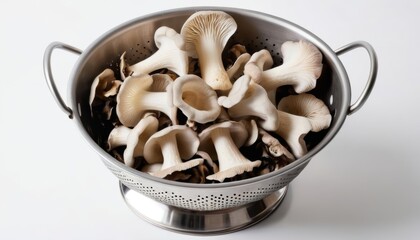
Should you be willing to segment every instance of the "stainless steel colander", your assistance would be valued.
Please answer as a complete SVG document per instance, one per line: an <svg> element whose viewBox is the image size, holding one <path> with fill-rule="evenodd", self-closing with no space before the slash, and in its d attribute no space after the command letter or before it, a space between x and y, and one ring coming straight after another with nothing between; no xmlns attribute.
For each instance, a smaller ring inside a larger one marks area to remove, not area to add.
<svg viewBox="0 0 420 240"><path fill-rule="evenodd" d="M115 28L100 37L83 51L62 43L54 42L47 47L44 57L44 72L49 87L58 105L69 117L73 118L84 139L99 155L107 167L120 181L121 192L128 206L141 217L154 224L167 229L191 233L219 233L237 230L252 225L266 217L279 205L285 194L288 185L305 167L313 156L329 143L341 127L346 117L360 108L369 96L375 81L377 69L377 60L373 48L367 43L362 41L354 42L334 51L318 37L299 26L280 18L249 10L214 7L204 7L169 10L134 19ZM251 52L265 48L269 50L277 64L281 62L280 45L287 40L307 40L319 48L323 55L323 71L315 89L311 92L326 103L333 116L331 127L325 132L310 139L309 152L303 157L277 171L264 175L244 180L214 184L198 184L177 182L157 178L128 167L114 158L101 148L97 143L101 135L93 130L88 101L91 83L96 76L106 68L111 68L118 72L121 53L126 52L127 62L132 63L139 61L151 55L156 49L153 39L154 31L161 26L169 26L178 31L189 16L199 10L216 10L225 11L237 21L238 29L228 44L241 43ZM357 47L366 48L370 61L370 72L365 89L355 103L351 104L351 90L347 74L338 56ZM69 79L68 106L63 100L56 88L52 74L50 61L52 52L60 48L80 55Z"/></svg>

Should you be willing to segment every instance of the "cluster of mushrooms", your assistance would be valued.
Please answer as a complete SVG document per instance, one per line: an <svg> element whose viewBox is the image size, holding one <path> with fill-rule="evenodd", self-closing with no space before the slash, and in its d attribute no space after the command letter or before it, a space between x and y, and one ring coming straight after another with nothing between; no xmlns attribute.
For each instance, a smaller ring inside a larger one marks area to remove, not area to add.
<svg viewBox="0 0 420 240"><path fill-rule="evenodd" d="M228 59L221 59L226 44L237 28L235 20L227 13L220 11L200 11L193 14L187 19L179 33L173 29L165 26L158 28L153 37L158 50L149 57L130 66L126 61L124 53L121 57L119 79L117 80L112 69L106 69L95 78L92 84L89 102L93 118L112 123L105 148L115 157L129 166L157 177L180 181L200 183L208 183L233 181L260 175L276 170L303 156L308 151L304 137L310 132L318 132L329 127L331 120L331 115L326 105L319 99L307 92L314 88L322 70L322 53L313 45L307 41L285 42L280 46L283 62L280 66L273 66L273 59L268 50L264 49L250 54L242 44L235 44L229 50ZM275 99L276 91L280 86L289 86L294 90L293 94L281 97L278 104Z"/></svg>

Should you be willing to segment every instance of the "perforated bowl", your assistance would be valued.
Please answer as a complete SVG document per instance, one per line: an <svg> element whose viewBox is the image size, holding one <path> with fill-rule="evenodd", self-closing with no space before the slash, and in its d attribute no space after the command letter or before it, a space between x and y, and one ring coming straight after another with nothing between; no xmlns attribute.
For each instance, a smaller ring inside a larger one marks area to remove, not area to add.
<svg viewBox="0 0 420 240"><path fill-rule="evenodd" d="M237 230L251 225L265 218L279 205L285 194L288 185L305 167L313 156L329 143L340 129L347 116L360 108L368 97L375 81L377 69L377 62L374 50L368 43L361 41L351 43L335 51L313 34L299 26L280 18L262 13L243 9L204 7L178 9L160 12L141 17L123 24L102 35L82 52L78 49L62 43L54 42L47 47L44 57L44 67L45 77L52 93L59 106L69 117L73 118L84 139L99 155L106 166L120 181L121 192L128 206L137 214L152 223L167 229L189 233L222 233ZM88 101L91 83L96 76L106 68L111 68L118 72L121 53L126 52L127 62L134 63L151 55L156 49L153 39L154 31L161 26L168 26L178 31L189 16L198 10L214 10L225 11L237 21L238 29L229 42L226 48L235 43L244 44L250 53L265 48L270 51L276 64L281 63L280 47L284 41L306 40L314 44L323 54L323 71L315 89L311 93L324 101L332 114L332 123L329 129L311 139L311 145L306 155L277 171L245 180L214 184L203 184L183 183L156 178L126 166L111 156L96 143L101 134L93 131ZM355 103L351 104L351 90L347 74L338 56L348 51L360 47L366 49L371 62L371 69L365 89ZM50 60L52 52L58 48L80 54L69 79L68 106L62 99L55 85L51 70Z"/></svg>

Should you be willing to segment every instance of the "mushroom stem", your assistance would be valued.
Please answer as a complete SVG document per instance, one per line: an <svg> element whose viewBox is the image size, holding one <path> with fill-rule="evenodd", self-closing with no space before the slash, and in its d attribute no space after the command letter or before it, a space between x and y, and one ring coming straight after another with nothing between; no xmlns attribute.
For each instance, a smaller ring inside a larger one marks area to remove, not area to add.
<svg viewBox="0 0 420 240"><path fill-rule="evenodd" d="M166 45L162 45L162 47L149 57L129 67L129 71L133 72L133 76L138 76L142 74L147 74L159 69L163 69L166 68L175 72L179 75L183 75L187 74L188 68L188 57L184 51L180 50L171 50L167 49ZM174 66L177 62L179 66ZM178 59L175 62L174 59Z"/></svg>
<svg viewBox="0 0 420 240"><path fill-rule="evenodd" d="M232 94L232 96L228 96L228 98L219 100L223 104L227 106L234 105L228 109L228 114L234 119L238 119L250 116L258 117L258 124L264 129L268 131L273 131L277 129L278 124L277 113L277 109L271 102L267 95L267 93L264 88L257 84L252 81L250 81L248 89L244 88L246 91L241 90L236 94ZM236 90L236 85L241 83L241 76L234 85ZM246 75L242 77L250 79Z"/></svg>
<svg viewBox="0 0 420 240"><path fill-rule="evenodd" d="M174 72L180 76L187 74L188 70L189 61L188 57L187 52L182 49L184 44L182 36L173 29L168 27L162 26L155 31L155 42L158 48L156 52L147 58L131 66L127 66L127 69L124 69L126 65L124 61L124 54L121 59L122 72L129 71L125 73L128 75L137 76L143 74L148 74L156 70L161 69L168 69Z"/></svg>
<svg viewBox="0 0 420 240"><path fill-rule="evenodd" d="M307 151L306 144L304 138L309 131L311 131L311 124L308 118L287 113L282 111L278 111L279 127L276 131L277 135L278 134L286 141L295 157L299 158L308 152Z"/></svg>
<svg viewBox="0 0 420 240"><path fill-rule="evenodd" d="M225 178L229 178L235 176L244 172L250 172L254 167L258 167L262 162L258 160L253 162L244 157L236 145L233 141L230 134L230 130L226 128L217 128L212 131L211 136L218 158L219 164L219 172L215 174L208 176L207 179L212 180L217 180L223 182Z"/></svg>
<svg viewBox="0 0 420 240"><path fill-rule="evenodd" d="M173 105L172 90L172 82L168 83L167 86L154 86L159 84L159 76L155 77L146 74L138 77L131 76L126 78L117 96L117 103L116 112L122 124L128 127L132 127L136 125L146 111L157 111L162 112L168 116L174 124L177 124L177 117L176 119L177 108Z"/></svg>
<svg viewBox="0 0 420 240"><path fill-rule="evenodd" d="M310 94L303 93L298 95L291 95L281 99L278 105L278 111L277 113L279 121L278 129L276 131L288 144L296 158L302 157L307 151L306 144L304 138L309 131L318 132L329 127L331 122L332 117L327 106L325 105L323 101Z"/></svg>
<svg viewBox="0 0 420 240"><path fill-rule="evenodd" d="M199 158L190 160L183 162L180 156L178 148L177 140L175 135L167 135L162 138L160 145L163 157L163 162L161 170L150 174L161 178L167 177L166 176L178 171L182 171L196 166L203 163L204 159Z"/></svg>
<svg viewBox="0 0 420 240"><path fill-rule="evenodd" d="M213 51L216 49L223 49L223 46L221 46L211 38L202 36L201 41L196 43L197 54L200 62L200 68L203 78L209 86L216 90L229 90L232 86L230 79L223 65L221 55L221 51Z"/></svg>
<svg viewBox="0 0 420 240"><path fill-rule="evenodd" d="M172 94L167 92L144 92L142 98L141 102L141 106L139 106L139 108L151 110L156 110L164 113L170 118L172 122L176 122L176 119L174 119L174 111L176 114L176 107L172 106L172 104L168 104L168 102L163 99L171 100Z"/></svg>
<svg viewBox="0 0 420 240"><path fill-rule="evenodd" d="M176 165L182 163L182 162L177 146L177 141L175 136L174 135L170 135L168 136L163 138L160 145L161 146L162 154L164 159L162 167L162 169L166 169L168 168Z"/></svg>

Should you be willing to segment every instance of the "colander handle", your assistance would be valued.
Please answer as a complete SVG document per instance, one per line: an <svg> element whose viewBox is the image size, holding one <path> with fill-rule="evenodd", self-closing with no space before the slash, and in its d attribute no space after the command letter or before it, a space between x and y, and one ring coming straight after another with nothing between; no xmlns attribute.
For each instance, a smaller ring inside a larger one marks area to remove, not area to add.
<svg viewBox="0 0 420 240"><path fill-rule="evenodd" d="M362 48L366 49L370 59L370 69L368 79L364 89L358 99L352 104L349 107L347 114L350 115L352 114L361 108L368 98L372 90L376 80L378 68L378 63L376 54L372 46L368 43L364 41L357 41L348 44L336 50L336 55L340 55L357 48Z"/></svg>
<svg viewBox="0 0 420 240"><path fill-rule="evenodd" d="M67 106L65 102L63 100L56 86L53 76L51 66L51 60L52 52L56 49L62 49L79 55L83 52L82 51L72 46L59 42L52 42L52 43L48 45L44 53L43 63L44 75L45 78L48 86L54 98L58 105L61 109L64 112L68 115L70 119L73 117L73 112L71 108Z"/></svg>

